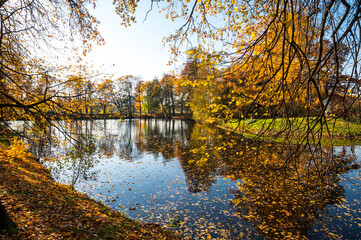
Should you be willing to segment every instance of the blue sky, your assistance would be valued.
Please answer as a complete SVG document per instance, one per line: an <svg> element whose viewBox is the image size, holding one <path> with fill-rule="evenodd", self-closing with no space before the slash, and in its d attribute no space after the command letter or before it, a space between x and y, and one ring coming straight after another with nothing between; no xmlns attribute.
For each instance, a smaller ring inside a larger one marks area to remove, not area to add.
<svg viewBox="0 0 361 240"><path fill-rule="evenodd" d="M159 13L160 9L154 4L153 10L149 13L145 22L143 22L146 13L150 8L150 1L141 1L138 9L136 13L137 19L137 23L126 29L120 25L120 17L114 12L114 8L110 1L100 0L94 14L100 21L100 31L106 43L104 46L94 46L92 51L85 60L104 71L119 76L130 74L142 76L143 80L151 80L155 77L161 78L166 73L170 71L175 70L175 66L167 66L169 59L169 47L164 45L162 41L164 37L168 36L181 26L182 22L174 22L165 19L164 14Z"/></svg>

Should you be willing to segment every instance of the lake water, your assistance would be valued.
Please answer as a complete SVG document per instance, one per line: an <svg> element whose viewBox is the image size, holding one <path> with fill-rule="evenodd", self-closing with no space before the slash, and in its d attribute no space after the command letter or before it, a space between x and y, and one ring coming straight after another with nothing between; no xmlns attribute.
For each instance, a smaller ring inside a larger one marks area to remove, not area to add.
<svg viewBox="0 0 361 240"><path fill-rule="evenodd" d="M66 184L73 184L75 189L103 202L114 209L123 211L129 217L146 222L154 222L171 229L180 231L184 239L218 238L223 239L282 239L286 238L335 239L360 239L361 223L360 200L360 173L357 167L360 154L360 147L339 147L332 150L334 157L332 167L328 160L316 161L311 159L306 151L295 159L289 158L290 151L284 145L249 141L240 137L230 136L216 129L180 120L170 120L148 119L146 120L114 120L80 121L70 124L63 123L63 128L72 133L66 138L53 128L49 128L49 132L57 142L39 138L37 133L29 131L22 125L24 131L31 135L38 143L30 148L39 158L52 156L62 160L44 162L56 180Z"/></svg>

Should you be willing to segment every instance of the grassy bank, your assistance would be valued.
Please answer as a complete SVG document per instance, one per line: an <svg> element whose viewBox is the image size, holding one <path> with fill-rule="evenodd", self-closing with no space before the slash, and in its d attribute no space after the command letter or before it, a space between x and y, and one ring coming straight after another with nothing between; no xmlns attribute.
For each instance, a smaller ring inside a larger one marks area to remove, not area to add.
<svg viewBox="0 0 361 240"><path fill-rule="evenodd" d="M179 237L174 233L162 228L158 225L141 223L130 219L120 212L111 209L98 202L92 200L85 195L77 192L70 187L54 182L48 170L28 155L20 142L16 142L10 147L0 146L0 200L5 207L12 220L16 223L18 230L16 234L11 236L4 232L0 232L0 239L112 239L176 239Z"/></svg>
<svg viewBox="0 0 361 240"><path fill-rule="evenodd" d="M336 119L331 118L321 125L319 122L315 122L315 118L310 118L308 122L302 118L292 118L288 119L278 118L276 119L247 119L239 121L235 120L225 124L221 124L220 127L229 131L233 131L238 126L235 132L239 133L249 138L259 136L263 139L279 142L287 141L297 143L300 139L304 139L305 134L308 132L314 136L319 136L322 131L322 138L321 142L324 144L328 144L331 139L334 145L342 145L361 144L361 125L356 123L350 122L340 118Z"/></svg>

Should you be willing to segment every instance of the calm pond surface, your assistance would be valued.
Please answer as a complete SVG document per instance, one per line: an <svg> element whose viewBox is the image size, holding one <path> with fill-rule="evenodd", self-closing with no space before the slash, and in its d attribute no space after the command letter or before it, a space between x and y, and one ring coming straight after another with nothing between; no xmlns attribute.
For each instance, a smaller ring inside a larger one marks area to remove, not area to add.
<svg viewBox="0 0 361 240"><path fill-rule="evenodd" d="M76 190L85 193L92 198L103 202L114 209L123 211L129 217L146 222L154 222L171 229L181 231L182 237L186 239L218 238L223 239L270 239L299 238L322 239L359 239L361 230L360 191L360 172L358 166L361 150L359 146L335 148L331 151L334 155L333 164L324 157L322 161L312 161L307 152L292 160L288 158L290 151L283 145L258 142L250 142L240 137L230 136L219 130L180 120L170 120L149 119L145 120L113 120L81 121L63 124L72 139L60 134L56 128L49 128L48 133L53 139L42 138L35 132L29 132L27 127L17 122L16 126L33 137L31 149L51 171L55 180L67 184L73 184ZM46 161L44 157L60 158L60 161Z"/></svg>

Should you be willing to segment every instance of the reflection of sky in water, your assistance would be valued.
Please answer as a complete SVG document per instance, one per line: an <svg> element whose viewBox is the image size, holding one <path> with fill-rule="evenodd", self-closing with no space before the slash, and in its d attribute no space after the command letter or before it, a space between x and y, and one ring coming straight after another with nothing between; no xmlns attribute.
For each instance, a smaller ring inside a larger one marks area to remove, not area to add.
<svg viewBox="0 0 361 240"><path fill-rule="evenodd" d="M236 216L236 208L232 203L237 189L237 182L225 179L217 173L211 173L215 181L211 185L210 191L191 193L180 160L172 157L166 158L160 152L153 154L151 148L139 149L136 137L143 134L147 135L145 143L152 143L147 137L164 137L154 147L166 148L177 140L187 145L189 141L187 131L192 128L180 121L172 121L167 124L160 120L147 120L142 133L139 129L139 121L127 122L109 120L105 121L98 121L96 126L88 126L96 138L99 149L99 162L95 162L93 168L89 169L90 172L98 172L95 179L81 180L75 185L76 189L87 194L94 199L102 201L113 208L125 212L129 217L147 222L156 222L162 225L177 225L176 229L184 230L184 237L206 236L210 234L214 237L236 238L263 239L252 226L252 225ZM332 238L332 235L325 235L321 225L324 224L344 239L358 239L361 223L360 206L359 202L360 192L360 181L359 170L354 170L340 177L345 190L346 206L330 205L325 210L326 217L324 223L317 223L307 234L311 239ZM72 175L64 170L59 176L62 181L69 184L69 180L66 176ZM357 146L354 150L356 155L360 156L361 148ZM339 154L343 148L336 148L335 152ZM345 152L349 153L351 149L347 148Z"/></svg>

